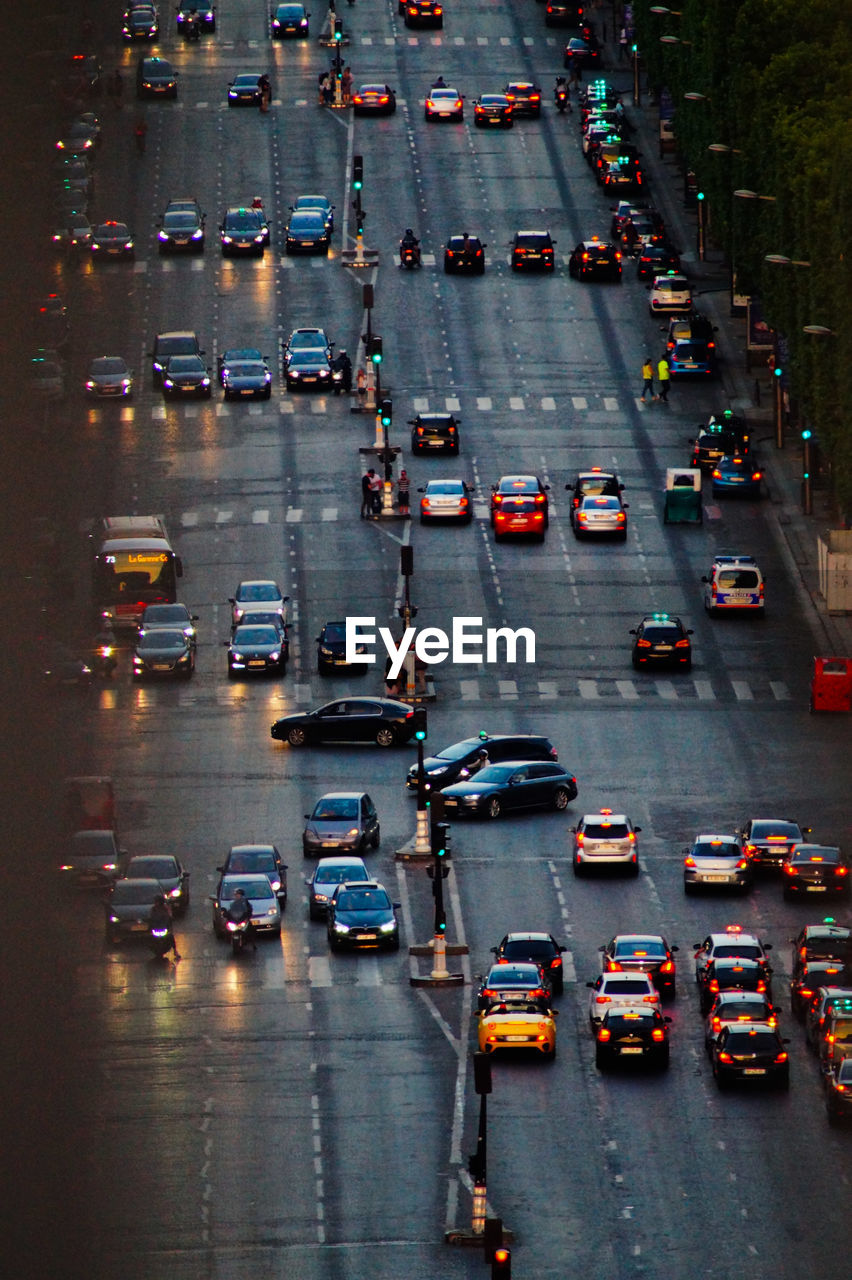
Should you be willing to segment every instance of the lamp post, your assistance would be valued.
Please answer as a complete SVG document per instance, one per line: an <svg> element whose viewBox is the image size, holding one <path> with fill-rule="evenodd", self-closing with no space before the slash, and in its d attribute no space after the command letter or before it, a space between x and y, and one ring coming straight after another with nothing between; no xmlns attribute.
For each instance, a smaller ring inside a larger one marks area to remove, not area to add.
<svg viewBox="0 0 852 1280"><path fill-rule="evenodd" d="M812 265L809 261L801 260L795 260L783 255L777 254L768 254L764 256L764 261L771 264L785 266L795 266L808 268Z"/></svg>
<svg viewBox="0 0 852 1280"><path fill-rule="evenodd" d="M803 448L802 503L803 514L812 514L812 478L811 471L813 458L812 453L812 431L808 428L803 428L801 433ZM826 337L834 338L838 336L837 332L826 326L815 324L803 325L802 333L821 338Z"/></svg>
<svg viewBox="0 0 852 1280"><path fill-rule="evenodd" d="M754 201L760 201L770 203L776 203L777 197L760 194L748 189L744 189L740 188L733 191L734 197L745 200Z"/></svg>
<svg viewBox="0 0 852 1280"><path fill-rule="evenodd" d="M672 10L664 6L655 5L650 7L649 12L658 16L668 16L679 17L683 16L682 12Z"/></svg>

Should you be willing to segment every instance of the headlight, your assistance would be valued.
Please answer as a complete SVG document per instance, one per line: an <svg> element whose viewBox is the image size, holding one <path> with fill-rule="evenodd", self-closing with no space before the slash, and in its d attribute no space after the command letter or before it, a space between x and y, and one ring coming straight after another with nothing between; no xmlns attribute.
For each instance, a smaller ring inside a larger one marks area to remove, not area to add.
<svg viewBox="0 0 852 1280"><path fill-rule="evenodd" d="M328 901L328 896L321 893L315 892L314 897L316 902L324 902Z"/></svg>
<svg viewBox="0 0 852 1280"><path fill-rule="evenodd" d="M350 930L348 926L339 922L335 920L333 924L333 928L335 932L342 933L348 933Z"/></svg>
<svg viewBox="0 0 852 1280"><path fill-rule="evenodd" d="M97 384L92 380L87 380L86 385L86 390L91 390L95 389Z"/></svg>
<svg viewBox="0 0 852 1280"><path fill-rule="evenodd" d="M180 897L181 891L180 885L167 892L170 898L176 898Z"/></svg>
<svg viewBox="0 0 852 1280"><path fill-rule="evenodd" d="M145 665L143 661L139 656L134 656L133 661L134 668L141 668Z"/></svg>
<svg viewBox="0 0 852 1280"><path fill-rule="evenodd" d="M104 864L102 870L115 870L117 865L118 864L113 863L109 864Z"/></svg>
<svg viewBox="0 0 852 1280"><path fill-rule="evenodd" d="M169 238L168 233L161 229L158 234L158 239L161 241L167 241Z"/></svg>
<svg viewBox="0 0 852 1280"><path fill-rule="evenodd" d="M245 659L241 653L234 652L230 655L233 662L241 662Z"/></svg>
<svg viewBox="0 0 852 1280"><path fill-rule="evenodd" d="M276 651L269 655L269 661L278 661L280 658L280 651Z"/></svg>
<svg viewBox="0 0 852 1280"><path fill-rule="evenodd" d="M222 238L222 242L228 244L232 243L232 237L223 234Z"/></svg>
<svg viewBox="0 0 852 1280"><path fill-rule="evenodd" d="M169 377L164 377L163 382L164 387L173 387L174 385L173 381Z"/></svg>
<svg viewBox="0 0 852 1280"><path fill-rule="evenodd" d="M332 650L324 646L320 646L319 651L321 655L326 656L333 656Z"/></svg>
<svg viewBox="0 0 852 1280"><path fill-rule="evenodd" d="M111 923L117 923L119 918L113 914L110 914L110 915L109 919Z"/></svg>
<svg viewBox="0 0 852 1280"><path fill-rule="evenodd" d="M385 933L393 932L396 927L396 920L391 920L381 924L379 927L379 931Z"/></svg>
<svg viewBox="0 0 852 1280"><path fill-rule="evenodd" d="M192 233L192 239L196 240L201 238L203 235L203 229L198 229Z"/></svg>
<svg viewBox="0 0 852 1280"><path fill-rule="evenodd" d="M210 387L210 378L206 376L201 380L201 385L206 387Z"/></svg>
<svg viewBox="0 0 852 1280"><path fill-rule="evenodd" d="M278 892L280 890L281 886L280 880L271 880L271 886L274 892Z"/></svg>
<svg viewBox="0 0 852 1280"><path fill-rule="evenodd" d="M254 237L255 243L262 243L265 238L264 233L260 233Z"/></svg>
<svg viewBox="0 0 852 1280"><path fill-rule="evenodd" d="M272 907L267 910L266 915L268 917L273 917L279 914L279 909L276 907Z"/></svg>
<svg viewBox="0 0 852 1280"><path fill-rule="evenodd" d="M426 770L428 776L439 776L447 772L449 766L442 766L442 767Z"/></svg>
<svg viewBox="0 0 852 1280"><path fill-rule="evenodd" d="M125 389L129 389L131 385L131 379L127 378L122 380L122 387Z"/></svg>
<svg viewBox="0 0 852 1280"><path fill-rule="evenodd" d="M352 838L357 837L360 833L358 827L349 829L346 833L346 838Z"/></svg>

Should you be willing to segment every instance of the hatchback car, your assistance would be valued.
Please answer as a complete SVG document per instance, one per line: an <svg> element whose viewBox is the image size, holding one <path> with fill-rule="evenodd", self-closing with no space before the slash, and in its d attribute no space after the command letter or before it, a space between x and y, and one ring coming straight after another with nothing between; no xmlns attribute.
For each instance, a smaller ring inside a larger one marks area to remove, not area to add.
<svg viewBox="0 0 852 1280"><path fill-rule="evenodd" d="M105 888L117 878L121 862L127 851L120 847L114 831L105 829L85 829L76 832L68 839L60 869L64 879L81 887Z"/></svg>
<svg viewBox="0 0 852 1280"><path fill-rule="evenodd" d="M270 400L272 392L272 374L265 360L239 360L229 362L222 367L220 376L225 400L232 400L257 398Z"/></svg>
<svg viewBox="0 0 852 1280"><path fill-rule="evenodd" d="M363 661L349 662L346 655L346 620L325 622L317 639L317 668L320 675L329 675L339 670L360 674L367 674L371 665ZM361 642L355 645L355 654L366 654L366 646Z"/></svg>
<svg viewBox="0 0 852 1280"><path fill-rule="evenodd" d="M626 512L629 504L624 504L620 495L586 495L572 512L572 526L576 538L610 536L625 540L627 536L627 517Z"/></svg>
<svg viewBox="0 0 852 1280"><path fill-rule="evenodd" d="M526 116L537 119L541 113L541 90L538 84L523 80L509 81L503 91L511 104L515 118Z"/></svg>
<svg viewBox="0 0 852 1280"><path fill-rule="evenodd" d="M132 258L134 254L134 241L132 233L125 223L116 221L108 221L95 226L89 246L93 259L101 259L109 257Z"/></svg>
<svg viewBox="0 0 852 1280"><path fill-rule="evenodd" d="M334 231L334 212L335 206L326 195L315 194L306 194L298 197L294 205L290 207L291 212L301 212L305 210L320 210L330 233Z"/></svg>
<svg viewBox="0 0 852 1280"><path fill-rule="evenodd" d="M715 344L703 339L677 339L668 352L668 359L671 377L701 377L714 378L718 376L718 369Z"/></svg>
<svg viewBox="0 0 852 1280"><path fill-rule="evenodd" d="M393 114L396 109L396 99L394 90L385 84L363 84L352 94L352 104L354 115L370 114L385 115Z"/></svg>
<svg viewBox="0 0 852 1280"><path fill-rule="evenodd" d="M532 962L513 961L493 964L481 980L477 998L477 1007L480 1012L497 1003L509 1004L513 1001L537 1002L540 1008L549 1008L552 991L545 972L539 964Z"/></svg>
<svg viewBox="0 0 852 1280"><path fill-rule="evenodd" d="M215 894L210 897L214 907L212 920L214 932L219 939L228 938L227 913L235 898L237 889L241 889L251 904L253 912L251 920L252 929L257 934L281 935L281 908L278 897L266 873L230 873L221 875Z"/></svg>
<svg viewBox="0 0 852 1280"><path fill-rule="evenodd" d="M699 991L701 1014L706 1015L717 995L725 991L741 991L769 996L771 990L770 971L758 960L736 957L717 958L709 962L704 971Z"/></svg>
<svg viewBox="0 0 852 1280"><path fill-rule="evenodd" d="M325 919L328 904L339 884L346 882L352 883L371 880L363 859L350 855L320 858L312 874L305 882L309 892L308 896L309 916L311 920Z"/></svg>
<svg viewBox="0 0 852 1280"><path fill-rule="evenodd" d="M407 422L411 427L411 453L443 453L458 454L460 446L459 431L460 420L452 413L421 413Z"/></svg>
<svg viewBox="0 0 852 1280"><path fill-rule="evenodd" d="M790 900L798 896L809 896L814 895L848 897L850 892L850 868L846 855L837 847L803 843L790 853L781 866L784 899Z"/></svg>
<svg viewBox="0 0 852 1280"><path fill-rule="evenodd" d="M124 16L122 28L122 37L126 43L130 43L136 40L156 40L159 33L159 24L157 11L153 5L148 6L138 5L129 8Z"/></svg>
<svg viewBox="0 0 852 1280"><path fill-rule="evenodd" d="M537 807L551 807L560 812L565 810L577 794L576 779L556 763L511 761L487 766L476 773L474 777L443 787L442 792L447 817L456 814L485 816L493 819L512 811Z"/></svg>
<svg viewBox="0 0 852 1280"><path fill-rule="evenodd" d="M278 613L284 622L288 621L286 605L290 598L282 593L281 589L274 580L253 579L240 581L234 597L230 597L232 627L239 626L246 611L256 608L269 609Z"/></svg>
<svg viewBox="0 0 852 1280"><path fill-rule="evenodd" d="M137 63L137 98L165 97L177 98L178 91L177 74L168 60L160 57L144 57Z"/></svg>
<svg viewBox="0 0 852 1280"><path fill-rule="evenodd" d="M551 272L555 270L554 246L556 242L552 238L549 230L520 230L515 233L511 246L511 267L513 271L532 270Z"/></svg>
<svg viewBox="0 0 852 1280"><path fill-rule="evenodd" d="M678 251L669 243L643 243L637 255L637 277L641 280L653 279L670 271L679 272L681 267L681 260Z"/></svg>
<svg viewBox="0 0 852 1280"><path fill-rule="evenodd" d="M424 117L426 121L446 119L452 121L462 122L464 111L464 99L454 87L433 87L425 100L424 109Z"/></svg>
<svg viewBox="0 0 852 1280"><path fill-rule="evenodd" d="M505 475L492 487L490 503L490 519L496 541L507 534L531 534L543 541L549 522L549 488L536 475Z"/></svg>
<svg viewBox="0 0 852 1280"><path fill-rule="evenodd" d="M803 843L806 835L810 834L810 828L802 828L794 820L751 819L738 831L743 852L750 861L753 869L780 869L783 863L799 844Z"/></svg>
<svg viewBox="0 0 852 1280"><path fill-rule="evenodd" d="M272 844L239 844L231 847L223 865L216 869L224 876L262 874L266 876L279 902L281 909L285 909L287 898L287 864L284 864L277 847Z"/></svg>
<svg viewBox="0 0 852 1280"><path fill-rule="evenodd" d="M399 926L396 914L399 904L392 902L384 886L374 881L342 882L336 889L326 909L328 943L332 951L365 947L397 950L399 946Z"/></svg>
<svg viewBox="0 0 852 1280"><path fill-rule="evenodd" d="M583 498L590 496L618 496L623 492L624 486L620 481L616 473L597 467L593 467L585 471L578 472L572 482L566 483L565 490L571 492L571 503L570 516L573 527L574 515Z"/></svg>
<svg viewBox="0 0 852 1280"><path fill-rule="evenodd" d="M132 659L132 673L135 680L152 677L191 679L195 666L195 645L186 636L182 628L162 628L138 633Z"/></svg>
<svg viewBox="0 0 852 1280"><path fill-rule="evenodd" d="M679 950L676 945L670 946L662 935L632 934L620 934L615 936L605 945L599 948L602 954L602 969L604 973L619 972L640 972L648 974L661 995L674 998L676 986L676 965L674 954Z"/></svg>
<svg viewBox="0 0 852 1280"><path fill-rule="evenodd" d="M190 904L189 873L176 856L168 854L136 855L128 860L123 869L124 876L130 879L149 878L157 881L161 887L161 891L175 914L181 916L185 915Z"/></svg>
<svg viewBox="0 0 852 1280"><path fill-rule="evenodd" d="M749 860L744 856L737 835L702 834L697 836L690 847L684 849L684 894L690 895L700 888L735 888L747 893L752 885L752 869Z"/></svg>
<svg viewBox="0 0 852 1280"><path fill-rule="evenodd" d="M200 348L197 336L193 331L169 331L156 334L152 353L152 373L154 384L161 384L164 372L168 361L172 356L181 355L204 355L204 350Z"/></svg>
<svg viewBox="0 0 852 1280"><path fill-rule="evenodd" d="M469 524L473 515L472 505L470 497L471 489L463 479L430 480L424 488L419 488L418 492L423 494L420 503L420 524L434 521L452 520Z"/></svg>
<svg viewBox="0 0 852 1280"><path fill-rule="evenodd" d="M265 673L280 674L285 673L288 655L285 648L284 637L280 628L274 625L251 623L247 613L241 624L235 627L229 641L222 642L228 651L228 677L233 678Z"/></svg>
<svg viewBox="0 0 852 1280"><path fill-rule="evenodd" d="M233 256L239 254L254 254L262 257L270 239L269 225L262 210L255 208L234 207L226 210L220 228L220 241L223 256Z"/></svg>
<svg viewBox="0 0 852 1280"><path fill-rule="evenodd" d="M769 1027L762 1023L738 1023L722 1030L712 1046L711 1055L714 1077L720 1091L735 1082L757 1081L776 1085L785 1091L789 1086L789 1057L784 1045L788 1042L781 1037L777 1029Z"/></svg>
<svg viewBox="0 0 852 1280"><path fill-rule="evenodd" d="M209 399L212 393L210 371L200 355L176 355L168 358L162 374L162 389L164 398L185 399L191 397Z"/></svg>
<svg viewBox="0 0 852 1280"><path fill-rule="evenodd" d="M582 875L588 866L626 866L631 874L636 875L640 872L636 837L642 828L634 825L627 815L613 813L608 807L597 813L583 815L576 827L571 828L573 835L573 869L576 876Z"/></svg>
<svg viewBox="0 0 852 1280"><path fill-rule="evenodd" d="M606 1009L596 1031L595 1064L600 1071L616 1066L647 1065L663 1071L668 1067L670 1058L669 1029L672 1020L653 1008L617 1008Z"/></svg>
<svg viewBox="0 0 852 1280"><path fill-rule="evenodd" d="M833 1070L844 1059L852 1057L852 1013L846 1005L838 1004L827 1011L821 1036L818 1042L817 1051L823 1071Z"/></svg>
<svg viewBox="0 0 852 1280"><path fill-rule="evenodd" d="M273 39L298 38L305 39L309 38L309 22L310 14L302 3L284 3L276 6L271 15L271 34Z"/></svg>
<svg viewBox="0 0 852 1280"><path fill-rule="evenodd" d="M514 123L512 105L508 98L505 94L483 94L478 98L474 100L474 124L478 127L495 127L512 128Z"/></svg>
<svg viewBox="0 0 852 1280"><path fill-rule="evenodd" d="M688 671L691 667L691 641L692 629L685 628L680 617L662 612L649 615L645 615L636 628L630 630L630 634L635 637L632 652L632 661L634 669L638 670L649 667L667 666Z"/></svg>
<svg viewBox="0 0 852 1280"><path fill-rule="evenodd" d="M131 372L125 360L117 356L104 356L93 359L90 365L85 385L86 394L91 398L103 398L108 397L126 399L132 396L133 380Z"/></svg>
<svg viewBox="0 0 852 1280"><path fill-rule="evenodd" d="M622 251L616 245L601 241L596 235L589 239L580 242L571 253L568 264L569 275L576 279L602 279L620 282L622 275Z"/></svg>
<svg viewBox="0 0 852 1280"><path fill-rule="evenodd" d="M852 1116L852 1058L841 1059L834 1069L824 1076L824 1091L826 1111L829 1124L834 1125L842 1124Z"/></svg>
<svg viewBox="0 0 852 1280"><path fill-rule="evenodd" d="M712 493L714 497L729 496L739 496L756 499L762 496L763 473L755 457L750 454L735 453L724 456L717 461L712 471Z"/></svg>
<svg viewBox="0 0 852 1280"><path fill-rule="evenodd" d="M814 1052L818 1052L825 1025L829 1015L834 1010L840 1008L848 1014L852 1015L852 986L828 986L818 988L807 1007L805 1015L805 1029L809 1046Z"/></svg>
<svg viewBox="0 0 852 1280"><path fill-rule="evenodd" d="M114 882L105 903L106 927L106 941L108 945L116 945L125 939L137 936L147 938L150 928L150 916L156 897L164 892L159 880L151 878L121 878Z"/></svg>
<svg viewBox="0 0 852 1280"><path fill-rule="evenodd" d="M465 739L446 748L424 760L425 787L427 791L438 790L454 782L467 779L489 764L510 760L532 761L537 760L555 762L559 755L548 737L533 735L490 735L482 731L478 737ZM416 763L407 770L406 786L409 791L416 791L418 783L418 767Z"/></svg>
<svg viewBox="0 0 852 1280"><path fill-rule="evenodd" d="M93 230L90 222L85 212L70 212L61 220L61 224L53 234L52 239L53 243L69 251L89 248Z"/></svg>
<svg viewBox="0 0 852 1280"><path fill-rule="evenodd" d="M228 84L227 99L229 107L248 106L260 106L262 96L261 73L240 73Z"/></svg>
<svg viewBox="0 0 852 1280"><path fill-rule="evenodd" d="M499 1050L533 1050L552 1061L556 1053L556 1011L541 1008L535 1001L525 1002L515 1001L510 1003L495 1003L479 1013L477 1024L477 1040L480 1053L491 1054Z"/></svg>
<svg viewBox="0 0 852 1280"><path fill-rule="evenodd" d="M488 246L477 237L466 233L458 235L451 235L445 244L443 264L445 273L483 274L485 269L484 249Z"/></svg>
<svg viewBox="0 0 852 1280"><path fill-rule="evenodd" d="M563 992L564 980L562 955L568 948L557 943L552 934L537 932L515 932L506 934L499 944L492 951L498 963L530 962L539 966L546 975L553 994L558 995Z"/></svg>
<svg viewBox="0 0 852 1280"><path fill-rule="evenodd" d="M350 851L360 856L364 855L368 846L374 850L379 847L381 837L379 819L374 803L366 792L340 791L325 794L315 805L310 814L305 814L306 824L302 838L304 855L308 856L330 850Z"/></svg>
<svg viewBox="0 0 852 1280"><path fill-rule="evenodd" d="M765 579L754 557L737 555L715 556L710 571L701 580L704 585L704 605L708 613L736 610L754 611L763 617L765 606Z"/></svg>
<svg viewBox="0 0 852 1280"><path fill-rule="evenodd" d="M593 1032L597 1030L607 1010L618 1008L649 1007L661 1013L661 996L648 974L601 973L595 981L590 981L585 984L590 990L588 1013Z"/></svg>
<svg viewBox="0 0 852 1280"><path fill-rule="evenodd" d="M566 44L563 55L563 65L566 69L578 64L581 68L596 71L601 65L601 53L598 46L580 38L573 38Z"/></svg>
<svg viewBox="0 0 852 1280"><path fill-rule="evenodd" d="M852 964L852 930L844 926L840 926L830 917L826 917L822 922L803 926L795 938L789 939L792 944L791 965L791 972L795 973L799 967L811 960L824 959L837 960Z"/></svg>
<svg viewBox="0 0 852 1280"><path fill-rule="evenodd" d="M647 286L650 292L649 301L649 309L652 314L671 312L686 312L692 309L692 291L689 282L683 275L673 272L654 277L652 284Z"/></svg>
<svg viewBox="0 0 852 1280"><path fill-rule="evenodd" d="M203 215L198 211L190 209L174 209L170 207L165 211L158 233L158 247L161 255L173 252L203 252L205 244L205 229Z"/></svg>
<svg viewBox="0 0 852 1280"><path fill-rule="evenodd" d="M705 1022L705 1050L711 1055L713 1044L724 1027L744 1022L763 1023L771 1027L777 1027L779 1013L767 995L743 990L728 990L717 993L706 1015Z"/></svg>
<svg viewBox="0 0 852 1280"><path fill-rule="evenodd" d="M700 988L706 981L708 968L714 961L739 958L757 962L768 979L772 973L767 952L772 949L772 944L762 942L755 934L745 931L737 924L728 924L724 930L708 934L702 942L693 944L696 981Z"/></svg>
<svg viewBox="0 0 852 1280"><path fill-rule="evenodd" d="M727 411L719 416L712 415L706 424L698 424L698 437L688 442L693 445L691 465L711 472L724 455L736 454L745 455L750 450L751 430L746 421Z"/></svg>
<svg viewBox="0 0 852 1280"><path fill-rule="evenodd" d="M789 983L791 1011L799 1022L804 1022L809 1007L820 989L835 987L842 987L852 976L848 968L838 961L820 960L808 962L796 970Z"/></svg>
<svg viewBox="0 0 852 1280"><path fill-rule="evenodd" d="M390 747L408 742L414 733L413 709L405 703L386 698L353 698L337 700L324 705L314 711L293 713L278 720L271 726L270 735L274 740L285 741L292 747L329 742L364 743L373 742L382 747Z"/></svg>
<svg viewBox="0 0 852 1280"><path fill-rule="evenodd" d="M285 252L289 255L301 253L322 253L328 255L331 235L326 216L321 209L306 209L293 210L288 222L285 233Z"/></svg>

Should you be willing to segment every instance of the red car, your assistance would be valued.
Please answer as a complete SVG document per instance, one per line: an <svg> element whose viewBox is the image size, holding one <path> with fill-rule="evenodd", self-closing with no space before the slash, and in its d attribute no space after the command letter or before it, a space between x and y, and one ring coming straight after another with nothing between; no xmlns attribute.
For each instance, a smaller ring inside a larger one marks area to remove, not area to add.
<svg viewBox="0 0 852 1280"><path fill-rule="evenodd" d="M547 494L549 489L537 476L525 475L509 475L503 477L492 488L490 517L497 541L506 534L531 534L543 541L549 520L549 502Z"/></svg>

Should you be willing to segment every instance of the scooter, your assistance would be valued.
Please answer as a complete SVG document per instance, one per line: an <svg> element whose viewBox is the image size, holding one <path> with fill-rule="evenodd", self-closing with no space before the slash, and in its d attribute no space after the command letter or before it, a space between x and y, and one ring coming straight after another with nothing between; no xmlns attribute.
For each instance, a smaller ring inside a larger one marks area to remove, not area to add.
<svg viewBox="0 0 852 1280"><path fill-rule="evenodd" d="M421 252L419 244L413 245L400 242L400 267L410 270L421 267Z"/></svg>
<svg viewBox="0 0 852 1280"><path fill-rule="evenodd" d="M249 940L251 926L249 919L234 921L229 919L226 923L226 926L231 938L232 950L234 956L240 955L245 948Z"/></svg>
<svg viewBox="0 0 852 1280"><path fill-rule="evenodd" d="M117 666L117 659L115 653L115 645L108 643L97 644L94 650L89 664L94 673L105 678L110 678Z"/></svg>
<svg viewBox="0 0 852 1280"><path fill-rule="evenodd" d="M164 958L173 945L171 930L167 928L154 926L149 930L149 944L153 953L156 958Z"/></svg>

